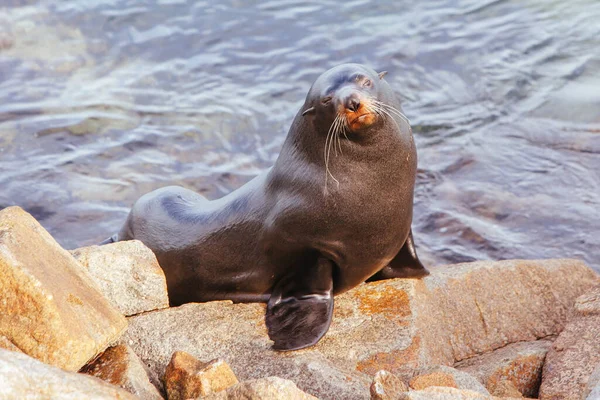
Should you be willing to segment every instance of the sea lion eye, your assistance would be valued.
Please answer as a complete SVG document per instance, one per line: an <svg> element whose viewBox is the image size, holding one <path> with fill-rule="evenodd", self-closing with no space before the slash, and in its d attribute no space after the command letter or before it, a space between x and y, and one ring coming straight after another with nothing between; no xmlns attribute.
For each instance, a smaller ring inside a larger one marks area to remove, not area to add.
<svg viewBox="0 0 600 400"><path fill-rule="evenodd" d="M363 83L363 87L371 87L372 85L372 81L370 79L366 79Z"/></svg>
<svg viewBox="0 0 600 400"><path fill-rule="evenodd" d="M332 96L326 96L326 97L322 99L322 104L326 105L330 103L332 99Z"/></svg>

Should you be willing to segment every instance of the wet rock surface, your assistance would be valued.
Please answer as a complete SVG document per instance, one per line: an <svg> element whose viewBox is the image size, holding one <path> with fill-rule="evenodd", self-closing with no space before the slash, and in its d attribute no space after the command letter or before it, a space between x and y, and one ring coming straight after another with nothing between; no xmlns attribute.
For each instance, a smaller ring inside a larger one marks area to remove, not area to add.
<svg viewBox="0 0 600 400"><path fill-rule="evenodd" d="M97 284L104 295L122 314L128 316L138 314L142 312L165 308L169 306L166 281L165 276L153 252L136 239L132 241L119 242L101 246L93 246L77 249L71 252L80 264L84 266L92 278Z"/></svg>
<svg viewBox="0 0 600 400"><path fill-rule="evenodd" d="M74 372L119 338L127 324L126 319L103 296L96 285L69 252L61 248L33 217L18 207L9 207L0 212L0 336L4 336L9 342L25 353L42 361Z"/></svg>

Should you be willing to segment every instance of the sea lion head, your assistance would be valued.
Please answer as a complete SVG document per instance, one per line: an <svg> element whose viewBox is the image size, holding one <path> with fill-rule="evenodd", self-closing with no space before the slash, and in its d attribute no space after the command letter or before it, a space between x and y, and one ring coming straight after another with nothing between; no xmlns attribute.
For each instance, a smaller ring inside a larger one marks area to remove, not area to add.
<svg viewBox="0 0 600 400"><path fill-rule="evenodd" d="M389 86L382 80L386 72L378 73L368 67L358 64L342 64L327 71L318 77L308 93L302 116L312 116L317 130L326 133L332 130L344 130L344 133L356 134L357 137L368 134L369 129L377 124L384 116L389 115L388 106L385 101L388 96Z"/></svg>

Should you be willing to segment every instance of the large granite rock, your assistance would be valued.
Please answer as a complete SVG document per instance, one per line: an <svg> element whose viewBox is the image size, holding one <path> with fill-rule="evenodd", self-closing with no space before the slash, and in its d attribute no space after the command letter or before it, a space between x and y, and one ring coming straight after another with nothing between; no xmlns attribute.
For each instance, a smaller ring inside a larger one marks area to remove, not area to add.
<svg viewBox="0 0 600 400"><path fill-rule="evenodd" d="M555 341L547 355L543 370L542 382L539 394L541 400L552 400L557 399L566 400L582 398L591 375L600 362L600 285L578 299L575 305L575 315Z"/></svg>
<svg viewBox="0 0 600 400"><path fill-rule="evenodd" d="M462 361L456 365L457 368L478 378L493 395L502 395L511 387L504 382L508 381L522 395L526 397L537 397L541 381L543 364L547 353L552 344L550 340L537 340L539 341L515 343L486 354Z"/></svg>
<svg viewBox="0 0 600 400"><path fill-rule="evenodd" d="M369 398L370 377L383 368L407 380L416 371L439 365L453 366L455 362L497 349L513 342L529 341L557 334L564 326L567 314L575 299L599 281L597 275L581 262L574 260L515 261L480 262L431 268L432 274L423 280L390 280L364 284L336 298L333 322L328 333L316 346L300 351L281 353L271 350L264 323L264 305L221 302L194 304L152 312L129 318L130 326L124 339L154 372L154 376L162 376L173 352L185 351L202 360L221 358L229 364L240 380L277 376L292 380L303 390L322 399L347 398Z"/></svg>
<svg viewBox="0 0 600 400"><path fill-rule="evenodd" d="M270 377L261 379L251 380L243 382L237 384L224 391L219 392L200 397L197 399L208 400L301 400L319 400L314 397L298 389L295 384L291 381L275 377Z"/></svg>
<svg viewBox="0 0 600 400"><path fill-rule="evenodd" d="M116 399L121 400L134 400L138 398L117 387L90 376L66 371L43 363L24 354L0 349L0 399L17 399L92 400Z"/></svg>
<svg viewBox="0 0 600 400"><path fill-rule="evenodd" d="M82 368L81 372L91 375L111 384L122 388L144 400L161 400L164 398L160 394L155 386L151 384L147 373L144 366L132 349L125 345L118 345L108 349L92 362Z"/></svg>
<svg viewBox="0 0 600 400"><path fill-rule="evenodd" d="M69 252L61 248L33 217L18 207L10 207L0 211L0 334L22 351L44 362L75 372L89 360L102 351L112 342L118 339L126 327L127 321L103 296L96 285Z"/></svg>
<svg viewBox="0 0 600 400"><path fill-rule="evenodd" d="M138 314L142 312L165 308L169 306L166 281L165 275L152 251L138 240L119 242L101 246L93 246L76 249L70 253L85 267L104 295L121 313L127 316Z"/></svg>

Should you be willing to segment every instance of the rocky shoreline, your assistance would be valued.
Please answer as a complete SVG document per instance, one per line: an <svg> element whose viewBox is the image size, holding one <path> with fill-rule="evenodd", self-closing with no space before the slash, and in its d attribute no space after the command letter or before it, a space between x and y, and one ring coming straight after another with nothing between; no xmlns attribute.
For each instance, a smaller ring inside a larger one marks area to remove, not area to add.
<svg viewBox="0 0 600 400"><path fill-rule="evenodd" d="M281 353L271 350L264 322L264 304L234 304L228 301L189 304L169 309L166 281L153 253L138 241L83 248L69 252L61 248L33 217L16 206L0 212L0 399L191 399L488 399L497 398L600 399L600 277L581 261L570 259L486 261L431 268L431 275L423 280L390 280L364 284L337 297L332 325L325 337L314 347L300 351Z"/></svg>

